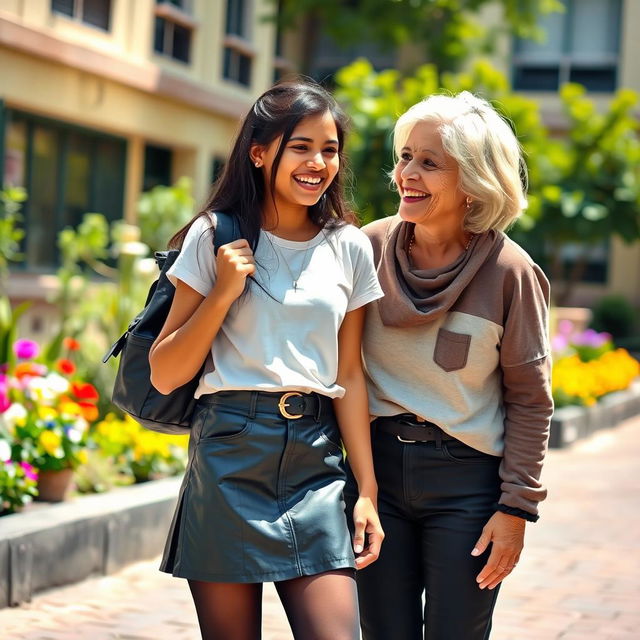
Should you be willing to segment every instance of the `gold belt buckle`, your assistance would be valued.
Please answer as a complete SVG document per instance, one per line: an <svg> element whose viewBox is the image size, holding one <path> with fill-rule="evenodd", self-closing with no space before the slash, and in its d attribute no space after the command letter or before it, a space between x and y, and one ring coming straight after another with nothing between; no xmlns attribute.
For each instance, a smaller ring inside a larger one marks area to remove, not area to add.
<svg viewBox="0 0 640 640"><path fill-rule="evenodd" d="M278 403L278 407L280 412L282 416L288 419L298 419L304 416L302 414L292 414L287 411L287 401L291 398L297 396L302 397L302 394L298 392L287 392L282 395Z"/></svg>

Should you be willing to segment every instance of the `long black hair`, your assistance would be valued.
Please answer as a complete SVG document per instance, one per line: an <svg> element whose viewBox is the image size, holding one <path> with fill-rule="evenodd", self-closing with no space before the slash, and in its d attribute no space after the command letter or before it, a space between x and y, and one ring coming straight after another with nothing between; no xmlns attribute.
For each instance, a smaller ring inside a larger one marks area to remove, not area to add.
<svg viewBox="0 0 640 640"><path fill-rule="evenodd" d="M195 220L211 211L222 211L237 217L242 234L255 252L262 224L262 211L267 190L261 169L255 167L250 158L250 150L253 145L265 146L282 136L272 167L270 179L270 192L275 194L275 181L281 157L293 131L303 118L319 115L330 112L336 124L338 138L339 170L326 191L316 204L308 207L308 215L313 222L324 228L330 228L349 222L356 223L356 217L346 203L342 181L345 165L343 151L348 119L333 97L321 86L308 80L280 82L261 95L253 105L243 122L227 163L222 174L213 187L212 193L205 206L193 219L173 236L169 243L169 248L180 248L189 229Z"/></svg>

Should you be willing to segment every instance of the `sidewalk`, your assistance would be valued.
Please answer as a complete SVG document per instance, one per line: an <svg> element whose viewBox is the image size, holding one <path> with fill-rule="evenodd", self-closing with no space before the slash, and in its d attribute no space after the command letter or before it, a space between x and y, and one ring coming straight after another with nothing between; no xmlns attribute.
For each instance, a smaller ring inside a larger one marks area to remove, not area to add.
<svg viewBox="0 0 640 640"><path fill-rule="evenodd" d="M549 499L542 506L540 522L527 528L526 547L516 572L506 581L496 607L492 640L625 640L640 639L640 416L609 431L603 431L567 450L550 451L543 479L549 488ZM0 609L0 636L5 640L199 640L195 614L186 583L157 572L158 561L137 563L112 576L95 578L37 596L31 604L15 609ZM272 586L265 589L263 640L291 640L289 628Z"/></svg>

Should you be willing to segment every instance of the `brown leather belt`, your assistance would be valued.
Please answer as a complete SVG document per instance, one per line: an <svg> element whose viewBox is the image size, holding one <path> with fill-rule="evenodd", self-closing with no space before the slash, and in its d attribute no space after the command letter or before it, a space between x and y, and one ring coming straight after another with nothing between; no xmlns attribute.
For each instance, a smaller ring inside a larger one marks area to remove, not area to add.
<svg viewBox="0 0 640 640"><path fill-rule="evenodd" d="M438 426L433 423L421 420L416 416L412 414L400 414L395 416L383 417L377 418L374 423L376 429L396 436L399 441L407 443L426 442L437 442L455 440L455 438L446 433Z"/></svg>

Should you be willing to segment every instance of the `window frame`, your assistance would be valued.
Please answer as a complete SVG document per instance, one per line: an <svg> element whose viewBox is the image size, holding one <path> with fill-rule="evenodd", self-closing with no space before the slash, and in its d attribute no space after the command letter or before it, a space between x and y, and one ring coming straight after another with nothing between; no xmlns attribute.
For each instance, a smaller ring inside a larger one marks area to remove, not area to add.
<svg viewBox="0 0 640 640"><path fill-rule="evenodd" d="M54 0L51 0L50 5L50 11L51 13L82 24L82 25L100 30L101 32L110 33L112 20L113 2L112 0L105 0L108 4L108 15L107 26L105 27L88 22L84 18L84 6L85 0L71 0L73 8L71 15L54 8Z"/></svg>
<svg viewBox="0 0 640 640"><path fill-rule="evenodd" d="M254 7L252 0L227 0L224 23L225 34L223 39L222 76L224 80L249 89L253 84L254 66L254 61L257 56L257 51L251 40L253 11ZM233 2L243 2L244 16L242 14L240 34L230 31L229 18L230 11L234 9ZM241 65L243 60L248 66L248 77L245 83L241 77ZM233 56L236 61L234 65L235 69L230 72L227 67L227 56Z"/></svg>
<svg viewBox="0 0 640 640"><path fill-rule="evenodd" d="M572 22L575 18L574 4L575 0L565 0L566 12L561 15L562 23L562 40L560 44L561 53L555 59L550 56L548 60L537 59L533 53L519 51L522 40L514 37L511 70L513 90L531 92L557 92L565 83L578 82L572 78L574 74L582 72L594 72L609 71L612 75L611 79L612 89L591 89L587 87L589 91L600 93L613 93L618 87L621 58L621 48L620 37L622 22L623 5L622 0L606 0L611 10L616 12L617 46L617 53L597 53L591 59L577 56L570 51L572 40L571 32ZM539 70L544 70L557 75L557 81L554 88L523 86L522 80L518 77L521 72L535 68Z"/></svg>
<svg viewBox="0 0 640 640"><path fill-rule="evenodd" d="M190 13L191 2L186 0L187 8L179 8L172 4L163 0L157 0L154 10L154 21L161 20L164 22L164 33L162 47L161 51L156 48L155 37L154 38L153 50L154 54L167 58L184 65L191 65L192 59L193 40L198 23ZM189 38L187 60L181 58L174 55L174 35L176 26L186 30Z"/></svg>
<svg viewBox="0 0 640 640"><path fill-rule="evenodd" d="M35 129L39 126L52 130L57 139L55 154L59 169L55 179L55 189L53 209L55 241L61 230L66 226L63 222L63 213L68 203L65 198L66 192L65 181L68 169L67 163L69 154L69 138L71 134L80 134L89 140L91 158L94 162L98 152L97 146L102 140L114 143L122 159L116 178L116 185L119 195L118 211L101 211L109 221L117 220L123 216L125 201L125 186L127 167L127 139L97 130L81 126L62 120L48 118L23 110L5 106L4 111L4 121L0 133L3 162L5 157L7 128L13 120L24 121L26 125L26 151L23 186L28 193L21 212L25 229L29 228L31 213L31 201L29 195L32 190L33 181L34 141ZM54 264L50 265L28 264L26 252L25 259L11 268L17 271L28 273L50 273L59 267L59 253L56 248ZM97 201L96 167L92 164L88 178L89 198L86 212L100 210L104 204ZM4 165L0 178L4 181Z"/></svg>

